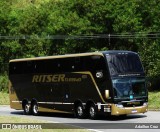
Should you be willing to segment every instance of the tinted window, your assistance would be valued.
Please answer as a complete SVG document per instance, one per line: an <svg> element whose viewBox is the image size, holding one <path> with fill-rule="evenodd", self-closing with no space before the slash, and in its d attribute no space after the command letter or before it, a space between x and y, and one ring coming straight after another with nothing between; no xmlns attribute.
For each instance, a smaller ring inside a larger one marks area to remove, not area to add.
<svg viewBox="0 0 160 132"><path fill-rule="evenodd" d="M23 74L24 72L24 70L25 62L11 62L9 65L9 74Z"/></svg>
<svg viewBox="0 0 160 132"><path fill-rule="evenodd" d="M138 73L143 72L143 68L141 64L141 62L138 55L136 54L113 54L111 55L106 55L109 68L111 75L121 74L128 73Z"/></svg>

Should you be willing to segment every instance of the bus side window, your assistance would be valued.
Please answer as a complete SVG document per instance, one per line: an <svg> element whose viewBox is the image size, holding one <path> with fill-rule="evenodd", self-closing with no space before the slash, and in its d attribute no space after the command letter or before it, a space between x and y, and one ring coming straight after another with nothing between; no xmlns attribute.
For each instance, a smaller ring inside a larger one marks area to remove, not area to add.
<svg viewBox="0 0 160 132"><path fill-rule="evenodd" d="M41 61L36 61L33 66L34 72L35 73L45 73L46 71L45 72L46 69L45 68L46 64L45 66L46 62L43 60L39 60Z"/></svg>
<svg viewBox="0 0 160 132"><path fill-rule="evenodd" d="M34 73L35 71L35 65L34 61L27 61L23 64L27 66L23 66L25 67L24 70L25 73Z"/></svg>
<svg viewBox="0 0 160 132"><path fill-rule="evenodd" d="M9 73L10 75L14 74L16 70L16 67L15 62L14 64L13 62L9 64Z"/></svg>
<svg viewBox="0 0 160 132"><path fill-rule="evenodd" d="M105 70L105 61L103 57L99 56L92 56L90 57L86 57L85 60L85 65L86 69L85 67L86 70L95 71L93 72L97 71L100 71Z"/></svg>
<svg viewBox="0 0 160 132"><path fill-rule="evenodd" d="M100 57L94 60L95 65L95 69L98 70L105 70L106 69L105 66L105 62L103 57Z"/></svg>
<svg viewBox="0 0 160 132"><path fill-rule="evenodd" d="M74 58L62 58L64 59L59 59L59 63L57 64L59 64L59 68L60 72L73 72L75 69Z"/></svg>
<svg viewBox="0 0 160 132"><path fill-rule="evenodd" d="M23 74L24 70L24 62L18 62L16 63L12 62L11 64L10 62L9 70L10 74L9 72L10 76L12 74Z"/></svg>
<svg viewBox="0 0 160 132"><path fill-rule="evenodd" d="M79 57L75 57L74 67L74 71L81 71L83 67L83 63L81 58Z"/></svg>
<svg viewBox="0 0 160 132"><path fill-rule="evenodd" d="M80 57L75 57L75 64L79 64L80 62Z"/></svg>

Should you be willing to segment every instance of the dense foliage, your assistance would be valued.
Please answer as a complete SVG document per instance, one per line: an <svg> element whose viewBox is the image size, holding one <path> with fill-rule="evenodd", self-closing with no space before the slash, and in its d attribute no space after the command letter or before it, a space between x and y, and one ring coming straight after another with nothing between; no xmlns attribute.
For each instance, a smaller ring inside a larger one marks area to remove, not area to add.
<svg viewBox="0 0 160 132"><path fill-rule="evenodd" d="M143 63L147 76L153 81L152 86L157 87L159 83L158 84L160 73L160 34L159 30L160 26L160 15L159 17L160 2L156 0L128 0L130 1L122 0L48 0L1 0L0 3L0 74L4 74L8 69L8 63L10 59L37 56L42 56L60 54L87 52L99 50L131 50L139 53ZM77 36L69 38L66 36L72 36Z"/></svg>

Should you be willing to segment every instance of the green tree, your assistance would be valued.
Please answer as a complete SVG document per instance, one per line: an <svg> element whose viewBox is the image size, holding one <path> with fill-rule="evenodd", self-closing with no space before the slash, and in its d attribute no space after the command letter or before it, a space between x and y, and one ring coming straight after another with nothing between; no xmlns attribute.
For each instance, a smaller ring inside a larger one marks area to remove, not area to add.
<svg viewBox="0 0 160 132"><path fill-rule="evenodd" d="M146 73L149 78L157 78L160 74L160 44L159 46L160 38L159 32L160 22L159 12L160 6L160 2L156 0L149 1L147 0L128 0L130 1L122 0L86 0L88 1L80 0L30 0L5 0L0 2L0 36L16 36L11 39L0 38L0 61L1 73L8 69L7 68L3 68L5 63L7 65L9 60L15 58L50 55L59 54L73 53L86 52L100 50L131 50L139 53L143 63ZM71 36L76 39L65 38L67 35ZM72 36L80 36L84 39L78 38ZM89 38L88 36L93 36L93 38Z"/></svg>

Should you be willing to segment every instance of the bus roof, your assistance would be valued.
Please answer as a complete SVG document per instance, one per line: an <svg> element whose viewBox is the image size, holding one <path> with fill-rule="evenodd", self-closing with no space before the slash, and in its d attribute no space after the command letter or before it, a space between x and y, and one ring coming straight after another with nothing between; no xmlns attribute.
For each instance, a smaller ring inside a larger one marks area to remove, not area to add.
<svg viewBox="0 0 160 132"><path fill-rule="evenodd" d="M58 55L51 56L37 57L29 58L15 59L8 61L10 62L14 62L25 61L40 60L54 59L59 58L65 58L74 57L87 56L98 55L103 56L102 52L91 52L89 53L82 53L72 54Z"/></svg>
<svg viewBox="0 0 160 132"><path fill-rule="evenodd" d="M71 54L59 55L49 56L37 57L29 58L15 59L8 61L11 62L16 62L25 61L40 60L54 59L59 58L63 58L74 57L87 56L91 56L96 55L103 56L103 54L114 54L123 53L127 53L138 54L136 52L121 50L111 50L107 51L99 51L95 52L83 53Z"/></svg>

